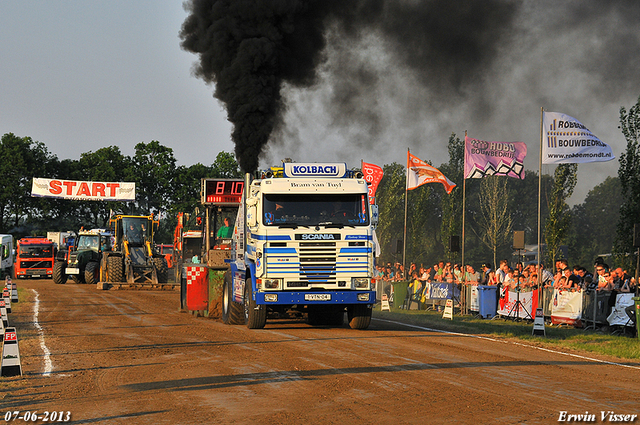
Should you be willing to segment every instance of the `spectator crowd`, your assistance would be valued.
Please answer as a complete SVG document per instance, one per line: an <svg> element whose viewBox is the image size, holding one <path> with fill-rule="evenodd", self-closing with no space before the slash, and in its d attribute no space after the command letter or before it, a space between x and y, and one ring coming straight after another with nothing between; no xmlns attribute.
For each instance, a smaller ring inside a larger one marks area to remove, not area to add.
<svg viewBox="0 0 640 425"><path fill-rule="evenodd" d="M464 268L459 264L441 261L432 265L418 265L411 263L407 271L401 263L390 264L377 266L377 279L383 281L384 292L389 293L393 282L410 281L409 287L414 295L420 293L427 283L437 282L456 283L460 289L462 284L471 285L498 285L504 290L527 292L540 287L545 288L551 287L555 289L575 292L585 290L607 291L613 294L635 292L637 283L629 273L621 268L610 268L600 257L595 260L594 268L595 276L584 267L577 265L570 267L566 259L562 259L555 261L555 268L553 272L546 269L543 264L532 264L524 265L520 261L512 268L507 260L501 260L497 269L493 268L492 264L488 262L482 264L478 271L469 263Z"/></svg>

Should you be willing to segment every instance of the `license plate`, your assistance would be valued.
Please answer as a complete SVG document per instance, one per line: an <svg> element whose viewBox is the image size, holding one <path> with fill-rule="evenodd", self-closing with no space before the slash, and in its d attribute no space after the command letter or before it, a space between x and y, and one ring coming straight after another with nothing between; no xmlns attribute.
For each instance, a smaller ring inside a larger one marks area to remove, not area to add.
<svg viewBox="0 0 640 425"><path fill-rule="evenodd" d="M66 270L66 274L72 274L76 275L80 273L79 269L77 268L67 268Z"/></svg>
<svg viewBox="0 0 640 425"><path fill-rule="evenodd" d="M308 301L330 301L331 299L331 294L305 294L305 300Z"/></svg>
<svg viewBox="0 0 640 425"><path fill-rule="evenodd" d="M30 276L35 278L37 277L40 277L40 275L36 274Z"/></svg>

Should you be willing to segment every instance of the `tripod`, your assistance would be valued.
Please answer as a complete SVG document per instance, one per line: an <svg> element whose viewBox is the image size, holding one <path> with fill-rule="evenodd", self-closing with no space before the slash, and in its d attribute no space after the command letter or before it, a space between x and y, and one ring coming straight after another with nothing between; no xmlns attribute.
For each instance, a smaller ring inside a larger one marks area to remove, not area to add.
<svg viewBox="0 0 640 425"><path fill-rule="evenodd" d="M524 318L524 319L528 318L530 320L533 318L524 305L520 300L520 284L518 283L517 287L516 285L516 290L517 298L516 302L511 309L508 314L508 317L512 317L511 316L515 309L515 317L512 318L512 320L520 320L518 307L521 306L523 310L527 313L527 317Z"/></svg>

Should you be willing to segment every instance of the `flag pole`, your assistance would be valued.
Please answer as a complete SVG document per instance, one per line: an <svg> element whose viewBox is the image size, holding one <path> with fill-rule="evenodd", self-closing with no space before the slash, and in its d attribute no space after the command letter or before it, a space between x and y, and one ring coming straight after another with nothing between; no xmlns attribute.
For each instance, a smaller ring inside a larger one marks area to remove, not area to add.
<svg viewBox="0 0 640 425"><path fill-rule="evenodd" d="M542 145L543 141L543 119L544 109L545 108L541 107L540 124L540 141L539 164L539 177L538 200L538 210L537 237L537 242L538 246L537 250L537 259L538 287L540 289L542 281L542 270L540 270L541 258L541 199L542 167L542 159L543 149ZM541 300L542 291L539 289L538 297L539 298L538 305L542 305Z"/></svg>
<svg viewBox="0 0 640 425"><path fill-rule="evenodd" d="M403 258L402 256L403 273L407 272L406 271L406 251L407 221L408 191L409 163L409 159L410 149L408 148L407 162L406 166L405 187L405 201L404 218L403 241Z"/></svg>
<svg viewBox="0 0 640 425"><path fill-rule="evenodd" d="M465 229L466 207L466 177L464 173L465 164L463 158L463 195L462 228L462 232L461 236L462 240L461 249L461 274L463 278L463 281L461 285L462 293L462 303L461 310L462 314L467 314L466 307L466 286L464 281L466 277L465 254ZM467 130L465 130L465 146L464 148L466 153L466 146Z"/></svg>

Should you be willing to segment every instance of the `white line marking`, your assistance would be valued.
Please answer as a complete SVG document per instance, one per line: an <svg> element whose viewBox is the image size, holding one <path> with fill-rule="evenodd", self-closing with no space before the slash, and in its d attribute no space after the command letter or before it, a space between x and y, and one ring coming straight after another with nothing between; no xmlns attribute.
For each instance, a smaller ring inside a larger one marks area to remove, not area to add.
<svg viewBox="0 0 640 425"><path fill-rule="evenodd" d="M570 353L563 352L513 341L503 340L482 336L442 330L430 328L383 319L374 318L374 320L410 327L427 331L443 333L453 335L475 338L496 342L510 344L539 350L551 353L564 355L590 361L611 365L624 367L633 369L640 370L640 367L618 363L592 358Z"/></svg>
<svg viewBox="0 0 640 425"><path fill-rule="evenodd" d="M34 289L32 289L35 294L34 315L34 326L38 331L40 339L40 346L43 351L44 355L44 369L43 376L50 376L52 369L52 364L50 356L51 354L49 350L45 344L44 337L44 332L38 321L39 311L39 296L38 292Z"/></svg>

